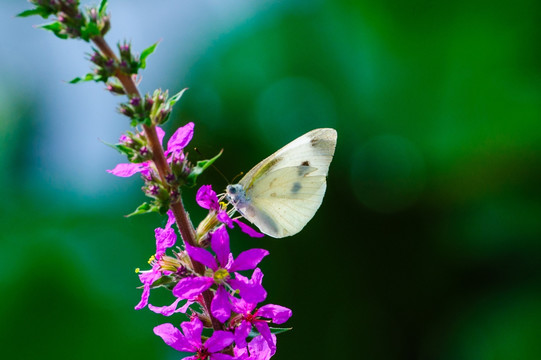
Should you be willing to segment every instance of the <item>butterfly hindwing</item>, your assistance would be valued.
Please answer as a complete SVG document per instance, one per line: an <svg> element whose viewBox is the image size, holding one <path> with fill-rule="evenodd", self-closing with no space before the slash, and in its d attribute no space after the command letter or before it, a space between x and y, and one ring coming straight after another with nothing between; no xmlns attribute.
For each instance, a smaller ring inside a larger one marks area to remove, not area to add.
<svg viewBox="0 0 541 360"><path fill-rule="evenodd" d="M314 215L321 204L326 188L326 176L314 175L318 169L307 166L296 166L278 169L267 174L254 183L252 188L247 192L251 205L257 212L253 218L246 217L267 234L274 237L282 237L294 235L299 232Z"/></svg>

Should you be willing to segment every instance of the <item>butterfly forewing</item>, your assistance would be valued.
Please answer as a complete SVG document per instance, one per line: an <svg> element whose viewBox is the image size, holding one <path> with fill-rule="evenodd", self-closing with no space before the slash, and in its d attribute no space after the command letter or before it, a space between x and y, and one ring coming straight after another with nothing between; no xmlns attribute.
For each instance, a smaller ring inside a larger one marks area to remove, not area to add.
<svg viewBox="0 0 541 360"><path fill-rule="evenodd" d="M337 135L336 130L328 128L316 129L309 132L296 139L260 162L245 175L239 182L246 190L253 186L261 176L265 176L271 172L282 168L294 166L309 166L318 169L313 175L319 175L326 176L335 150Z"/></svg>

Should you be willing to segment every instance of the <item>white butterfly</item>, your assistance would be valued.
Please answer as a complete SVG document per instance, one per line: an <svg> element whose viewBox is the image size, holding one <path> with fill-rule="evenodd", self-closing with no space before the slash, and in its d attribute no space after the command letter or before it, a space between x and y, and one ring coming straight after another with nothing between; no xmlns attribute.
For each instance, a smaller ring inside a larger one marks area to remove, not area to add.
<svg viewBox="0 0 541 360"><path fill-rule="evenodd" d="M272 237L280 238L296 234L308 223L320 206L326 189L326 178L330 164L334 154L337 137L337 131L330 128L314 129L296 139L262 161L253 168L236 184L227 186L226 191L227 199L242 216L254 224L264 233Z"/></svg>

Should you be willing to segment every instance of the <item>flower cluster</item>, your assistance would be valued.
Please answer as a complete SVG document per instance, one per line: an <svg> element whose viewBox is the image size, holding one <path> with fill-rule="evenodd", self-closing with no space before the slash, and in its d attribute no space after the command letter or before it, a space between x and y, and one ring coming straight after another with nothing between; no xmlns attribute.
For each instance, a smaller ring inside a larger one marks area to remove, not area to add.
<svg viewBox="0 0 541 360"><path fill-rule="evenodd" d="M73 38L79 38L89 42L94 36L102 36L106 34L110 28L110 16L106 14L106 1L102 0L100 7L91 7L85 12L80 11L79 6L79 0L30 0L31 3L36 6L34 9L28 10L17 15L23 17L34 15L39 15L45 18L52 16L56 16L56 21L52 23L41 26L44 29L51 31L58 37L62 39Z"/></svg>
<svg viewBox="0 0 541 360"><path fill-rule="evenodd" d="M235 257L231 252L228 230L237 225L241 231L253 237L264 236L233 216L234 210L228 210L227 204L222 203L210 185L202 185L197 192L195 201L209 213L196 229L196 244L175 245L178 239L173 227L175 219L171 209L167 212L168 220L164 228L155 228L156 252L149 260L150 270L138 271L143 290L141 299L134 309L148 308L153 312L166 316L180 313L188 315L190 320L181 324L180 329L169 323L157 326L153 331L176 350L195 353L190 359L246 359L261 360L268 359L276 352L276 338L268 323L281 324L287 321L291 315L290 309L277 305L269 304L258 307L268 296L262 284L263 274L258 266L262 259L270 253L266 250L257 248L244 251ZM120 143L133 150L131 159L139 162L119 164L109 172L117 176L126 177L140 173L145 182L144 190L147 195L152 187L156 187L158 191L149 195L158 197L164 186L159 185L159 178L155 165L146 153L143 133L130 134L120 137ZM169 140L164 153L174 175L179 176L176 165L186 163L186 155L183 151L193 136L194 123L189 123L176 131ZM169 305L157 307L149 302L151 290L160 287L169 289L175 300ZM206 341L202 334L203 327L214 327L214 333ZM194 268L194 263L202 264L206 270L201 273ZM160 142L162 142L165 134L158 126L157 129ZM252 271L250 277L241 272ZM211 301L205 303L205 297Z"/></svg>
<svg viewBox="0 0 541 360"><path fill-rule="evenodd" d="M192 173L192 166L183 151L193 136L194 123L189 123L175 131L169 140L164 154L170 169L169 173L162 179L152 159L152 154L144 131L122 135L115 147L121 152L125 154L131 162L118 164L115 168L106 171L120 177L129 177L139 172L144 182L142 189L147 196L153 199L153 204L145 208L146 202L143 207L145 212L152 211L159 211L163 213L169 208L169 204L178 200L180 193L180 187L186 184ZM155 126L159 142L163 141L165 133L160 127Z"/></svg>

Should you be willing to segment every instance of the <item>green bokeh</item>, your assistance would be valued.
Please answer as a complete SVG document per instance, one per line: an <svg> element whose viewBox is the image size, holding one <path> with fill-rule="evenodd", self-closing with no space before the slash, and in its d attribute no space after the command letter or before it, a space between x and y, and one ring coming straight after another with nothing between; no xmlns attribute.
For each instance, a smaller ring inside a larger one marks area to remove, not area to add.
<svg viewBox="0 0 541 360"><path fill-rule="evenodd" d="M534 0L497 4L489 1L415 2L338 0L293 6L268 6L232 31L220 35L186 74L172 74L176 89L190 87L176 109L170 129L192 120L197 124L193 145L209 157L224 147L225 151L217 165L229 180L294 138L315 127L335 127L339 133L336 155L330 171L324 204L305 230L294 238L251 240L236 232L232 233L234 253L253 246L268 248L271 254L262 264L270 302L293 308L293 331L279 336L277 359L431 359L452 360L541 359L541 94L540 7ZM0 93L0 164L5 171L0 176L6 205L0 209L2 223L1 260L0 337L4 355L18 359L175 359L179 356L150 331L164 319L149 312L132 310L140 293L133 269L143 265L154 249L153 229L164 222L157 216L122 218L143 198L134 180L121 198L97 197L91 206L77 206L77 193L51 199L44 184L36 184L32 174L32 142L39 130L40 113L25 106L24 88L13 87ZM204 215L193 202L194 191L185 192L185 202L195 222ZM201 179L219 189L227 184L217 173L211 171ZM124 179L113 178L111 186L122 186ZM170 299L164 294L155 298L165 304ZM165 44L156 51L170 51Z"/></svg>

